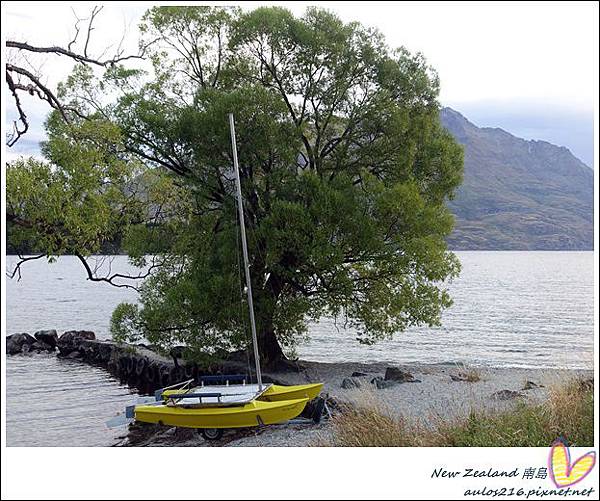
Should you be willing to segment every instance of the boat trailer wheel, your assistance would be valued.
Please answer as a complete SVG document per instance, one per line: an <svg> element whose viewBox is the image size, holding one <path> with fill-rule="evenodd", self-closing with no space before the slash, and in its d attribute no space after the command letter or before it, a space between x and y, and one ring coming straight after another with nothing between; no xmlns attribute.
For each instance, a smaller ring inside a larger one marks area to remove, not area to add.
<svg viewBox="0 0 600 501"><path fill-rule="evenodd" d="M223 434L223 429L210 428L208 429L201 429L199 430L205 440L214 441L219 440L222 438Z"/></svg>

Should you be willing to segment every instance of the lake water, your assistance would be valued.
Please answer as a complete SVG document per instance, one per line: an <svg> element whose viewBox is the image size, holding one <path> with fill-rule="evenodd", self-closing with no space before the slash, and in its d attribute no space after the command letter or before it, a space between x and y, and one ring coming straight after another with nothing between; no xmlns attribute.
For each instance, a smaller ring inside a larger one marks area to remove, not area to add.
<svg viewBox="0 0 600 501"><path fill-rule="evenodd" d="M324 320L310 327L310 340L298 348L300 359L334 362L361 361L383 361L393 363L424 363L463 362L470 365L501 367L593 368L593 330L594 288L592 252L457 252L463 266L461 277L448 286L455 304L444 313L442 326L437 328L413 328L375 346L362 346L355 341L356 334L331 320ZM104 371L75 361L58 359L54 356L34 355L7 357L7 445L110 445L123 430L108 430L103 423L135 398L132 392ZM60 332L72 329L94 330L99 338L107 338L111 312L119 302L137 300L134 291L86 281L84 271L76 258L64 257L51 265L42 260L25 263L21 281L7 279L6 310L7 333L54 329ZM125 256L112 259L112 270L125 271L129 268ZM8 256L7 267L16 259Z"/></svg>

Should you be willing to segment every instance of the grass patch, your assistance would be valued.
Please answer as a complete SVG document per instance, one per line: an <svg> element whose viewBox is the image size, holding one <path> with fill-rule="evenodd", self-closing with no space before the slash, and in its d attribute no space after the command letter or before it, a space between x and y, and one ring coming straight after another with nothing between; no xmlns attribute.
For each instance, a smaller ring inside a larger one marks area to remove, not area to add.
<svg viewBox="0 0 600 501"><path fill-rule="evenodd" d="M357 405L341 405L338 413L332 419L332 434L326 438L319 440L316 445L323 446L364 447L408 447L415 446L415 426L402 417L394 416L389 408L381 402L373 391L367 390L359 390L355 393L359 396Z"/></svg>
<svg viewBox="0 0 600 501"><path fill-rule="evenodd" d="M573 446L593 446L594 440L593 417L593 384L575 378L560 385L549 388L548 398L541 404L517 402L512 410L494 413L481 411L473 412L466 418L458 420L438 420L426 426L393 414L373 393L363 392L357 405L348 407L332 419L332 433L317 444L323 446L374 447L456 446L467 447L515 447L548 446L560 436Z"/></svg>

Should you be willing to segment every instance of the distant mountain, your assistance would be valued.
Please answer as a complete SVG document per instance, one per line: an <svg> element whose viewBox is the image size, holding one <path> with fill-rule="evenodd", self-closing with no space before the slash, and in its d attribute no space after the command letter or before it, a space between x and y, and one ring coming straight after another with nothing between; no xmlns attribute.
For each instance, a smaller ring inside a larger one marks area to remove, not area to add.
<svg viewBox="0 0 600 501"><path fill-rule="evenodd" d="M440 121L465 149L464 181L455 198L448 205L456 217L455 229L449 239L449 246L454 250L481 249L518 250L593 250L593 212L594 172L566 149L543 141L531 141L518 138L499 128L479 128L455 110L443 107Z"/></svg>

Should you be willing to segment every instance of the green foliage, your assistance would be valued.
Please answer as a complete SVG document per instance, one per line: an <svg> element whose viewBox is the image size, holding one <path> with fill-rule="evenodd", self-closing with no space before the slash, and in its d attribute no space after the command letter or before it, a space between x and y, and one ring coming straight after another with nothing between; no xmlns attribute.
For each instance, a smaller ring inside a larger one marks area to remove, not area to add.
<svg viewBox="0 0 600 501"><path fill-rule="evenodd" d="M139 309L138 305L129 303L120 303L112 313L110 327L113 339L118 342L135 342L140 340L140 332L142 331L142 327L138 325Z"/></svg>
<svg viewBox="0 0 600 501"><path fill-rule="evenodd" d="M142 229L148 220L157 220L151 214L159 209L165 211L177 193L171 175L155 170L146 171L141 163L127 154L122 145L120 128L114 123L103 118L94 117L67 125L57 113L52 113L47 122L48 140L42 147L47 160L27 159L22 158L7 165L7 215L11 225L10 244L17 247L25 241L32 250L50 255L72 254L86 256L99 252L103 244L120 238L125 231L127 236ZM142 252L127 238L125 244L131 251L131 258L141 258Z"/></svg>
<svg viewBox="0 0 600 501"><path fill-rule="evenodd" d="M444 204L461 181L462 151L439 124L438 78L422 56L388 49L380 33L355 23L346 24L328 11L311 8L299 19L283 8L259 8L252 12L208 7L155 7L148 11L142 21L143 42L157 39L151 50L155 78L141 81L139 73L116 69L96 81L82 70L62 87L74 106L92 102L99 118L78 127L93 130L97 140L76 137L71 129L52 123L46 153L59 170L79 171L105 164L108 170L140 165L138 176L156 177L161 188L147 191L146 205L168 206L169 215L149 224L133 217L122 225L126 250L141 265L148 254L160 255L164 262L141 286L140 307L120 306L113 317L112 331L120 340L144 337L158 346L185 344L197 349L229 349L244 346L248 338L246 306L242 303L238 230L227 114L234 111L250 251L252 279L262 356L269 362L281 356L281 347L290 352L305 333L307 321L326 315L342 316L358 330L361 342L371 343L414 325L439 323L440 312L451 303L442 282L457 275L460 265L444 244L454 222ZM121 91L107 104L100 97L109 84ZM107 226L115 214L107 210ZM120 205L107 200L107 208ZM96 219L88 227L99 229Z"/></svg>
<svg viewBox="0 0 600 501"><path fill-rule="evenodd" d="M7 214L16 216L12 222L19 226L20 231L12 232L13 244L22 239L32 240L35 250L42 250L48 254L80 253L86 255L98 251L103 241L113 236L119 222L115 211L122 197L120 187L132 172L130 166L115 159L107 147L118 141L119 129L112 124L104 121L85 122L68 136L59 136L52 127L63 127L57 118L53 117L49 124L51 140L44 149L49 162L31 158L18 160L7 166Z"/></svg>

